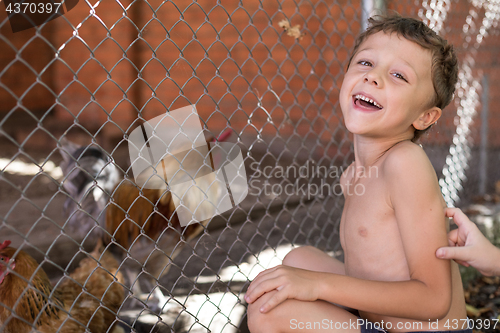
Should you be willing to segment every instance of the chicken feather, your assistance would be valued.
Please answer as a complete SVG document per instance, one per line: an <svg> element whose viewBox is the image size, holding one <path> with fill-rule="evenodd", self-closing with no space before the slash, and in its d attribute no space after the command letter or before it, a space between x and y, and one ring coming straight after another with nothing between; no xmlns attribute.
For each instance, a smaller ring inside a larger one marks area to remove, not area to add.
<svg viewBox="0 0 500 333"><path fill-rule="evenodd" d="M34 329L38 332L49 333L59 332L64 333L73 333L86 332L98 333L111 332L111 328L116 320L116 315L124 299L124 293L121 274L118 270L118 262L108 253L93 252L90 257L84 258L80 263L78 268L61 282L54 289L46 274L36 261L24 251L7 246L9 242L4 242L0 247L0 257L5 265L0 265L0 272L2 277L0 284L0 331L8 333L28 332ZM94 258L100 258L99 262Z"/></svg>

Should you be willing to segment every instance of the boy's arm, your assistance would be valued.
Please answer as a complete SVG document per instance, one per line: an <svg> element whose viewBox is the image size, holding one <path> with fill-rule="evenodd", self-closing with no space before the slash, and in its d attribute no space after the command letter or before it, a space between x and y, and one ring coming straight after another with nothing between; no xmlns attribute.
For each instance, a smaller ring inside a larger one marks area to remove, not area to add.
<svg viewBox="0 0 500 333"><path fill-rule="evenodd" d="M451 266L449 261L441 261L435 257L435 251L440 247L447 244L447 234L443 200L435 172L424 151L416 145L398 145L392 150L381 167L382 175L388 187L390 202L394 211L407 261L410 277L410 281L392 282L381 282L358 280L346 277L345 283L335 279L339 283L346 284L347 288L328 288L336 302L342 304L337 298L344 299L350 304L344 304L364 311L399 317L420 319L439 318L443 317L448 313L451 303Z"/></svg>
<svg viewBox="0 0 500 333"><path fill-rule="evenodd" d="M391 294L400 315L404 312L410 318L425 314L421 319L437 316L445 316L450 309L452 292L451 281L451 265L449 261L440 261L435 258L435 250L447 243L447 233L446 220L443 212L445 207L434 169L424 151L416 145L399 145L387 156L382 169L384 179L388 186L392 207L394 211L407 261L410 277L409 285L402 286L394 285L395 292L402 287L407 290L401 291L400 296Z"/></svg>
<svg viewBox="0 0 500 333"><path fill-rule="evenodd" d="M282 266L263 274L254 280L248 291L249 297L248 301L252 302L265 292L275 289L279 290L266 306L268 310L288 298L293 298L306 300L321 299L363 311L398 317L425 320L442 318L448 313L451 302L451 262L437 259L434 254L437 248L447 244L447 239L441 194L434 171L424 152L417 146L408 147L394 150L386 159L382 171L389 187L391 203L395 212L409 269L410 280L394 282L371 281L345 276L300 270L294 268ZM310 281L307 288L303 281Z"/></svg>

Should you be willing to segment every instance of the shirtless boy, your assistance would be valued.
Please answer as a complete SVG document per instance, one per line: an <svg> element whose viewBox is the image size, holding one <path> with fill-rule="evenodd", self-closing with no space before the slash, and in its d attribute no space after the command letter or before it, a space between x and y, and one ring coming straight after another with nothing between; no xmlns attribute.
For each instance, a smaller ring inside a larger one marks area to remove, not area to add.
<svg viewBox="0 0 500 333"><path fill-rule="evenodd" d="M467 332L466 312L461 280L456 263L435 258L436 249L447 245L447 225L444 214L445 206L433 167L421 147L413 142L423 132L438 120L444 107L450 103L457 80L457 61L452 47L420 21L394 16L369 19L371 27L358 38L340 92L340 103L347 129L353 134L355 159L339 180L344 191L345 203L340 225L340 239L345 259L343 263L312 247L303 247L292 250L284 259L282 265L261 272L250 285L245 296L248 305L248 324L251 332L377 332L374 323L390 332L456 331ZM378 172L367 177L355 170L372 170L375 166ZM362 194L351 189L358 185L366 189ZM353 314L345 308L358 310L359 317Z"/></svg>

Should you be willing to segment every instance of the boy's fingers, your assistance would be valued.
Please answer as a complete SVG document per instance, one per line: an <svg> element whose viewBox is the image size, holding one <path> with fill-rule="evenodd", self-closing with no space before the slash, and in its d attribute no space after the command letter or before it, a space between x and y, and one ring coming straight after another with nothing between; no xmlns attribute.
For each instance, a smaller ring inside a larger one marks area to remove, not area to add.
<svg viewBox="0 0 500 333"><path fill-rule="evenodd" d="M247 290L247 292L245 295L245 299L248 303L252 303L260 297L267 292L268 292L277 288L278 287L276 279L269 279L271 280L266 280L261 283L257 285L251 290Z"/></svg>
<svg viewBox="0 0 500 333"><path fill-rule="evenodd" d="M247 293L251 293L252 290L258 285L262 282L272 277L272 276L268 274L275 272L276 267L273 268L264 270L257 275L250 284L247 290Z"/></svg>
<svg viewBox="0 0 500 333"><path fill-rule="evenodd" d="M272 275L269 274L275 273L277 269L278 269L283 265L279 265L265 270L259 273L255 279L257 279L268 278L272 276Z"/></svg>
<svg viewBox="0 0 500 333"><path fill-rule="evenodd" d="M279 291L274 294L260 309L261 313L265 313L269 311L287 299L287 296L286 296L284 291L281 290L281 288L278 288Z"/></svg>

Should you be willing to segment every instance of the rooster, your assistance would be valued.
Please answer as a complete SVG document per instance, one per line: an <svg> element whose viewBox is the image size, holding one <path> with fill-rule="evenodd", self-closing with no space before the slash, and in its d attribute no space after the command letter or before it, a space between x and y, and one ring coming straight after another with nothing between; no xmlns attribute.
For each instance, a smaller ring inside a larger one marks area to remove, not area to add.
<svg viewBox="0 0 500 333"><path fill-rule="evenodd" d="M90 242L95 244L97 240L102 238L104 234L103 227L105 220L105 209L112 192L119 180L120 176L118 169L107 154L97 146L87 146L81 147L62 137L60 152L63 158L61 166L64 175L63 186L69 195L64 204L63 210L67 218L68 231L77 238L81 239L86 238Z"/></svg>
<svg viewBox="0 0 500 333"><path fill-rule="evenodd" d="M81 261L77 269L54 288L51 284L46 274L36 261L24 251L9 247L11 241L4 241L0 246L0 331L7 333L29 332L33 329L43 333L76 333L89 331L93 333L116 332L120 330L117 326L114 330L110 329L116 321L116 315L124 299L124 290L121 284L121 273L117 272L118 262L109 254L105 252L97 263L94 258L100 258L100 252L92 253L93 258L86 258Z"/></svg>
<svg viewBox="0 0 500 333"><path fill-rule="evenodd" d="M101 243L113 245L113 251L119 260L125 260L124 269L129 284L134 293L139 293L139 298L158 301L158 307L153 303L151 310L160 310L167 300L158 287L158 279L169 270L171 262L180 251L185 243L199 235L209 221L181 226L172 197L172 193L163 189L150 189L142 188L126 177L109 192L111 182L119 178L117 169L112 169L109 159L104 152L99 153L92 151L98 147L80 147L63 141L62 154L66 156L62 171L65 176L64 188L68 191L70 204L66 205L75 207L73 198L84 198L76 211L67 211L70 217L86 211L88 223L82 225L79 234L88 232L99 237L98 247ZM195 210L200 198L193 198L186 195L183 203L188 209ZM137 279L142 274L146 275L145 283L150 290L143 294ZM222 191L222 184L209 178L205 180L211 182L210 191L217 192ZM221 134L217 141L225 141L232 133L228 130ZM183 167L191 162L183 161ZM206 143L216 141L211 139ZM73 224L71 218L68 223ZM150 291L154 295L151 299ZM76 176L70 176L73 172Z"/></svg>

